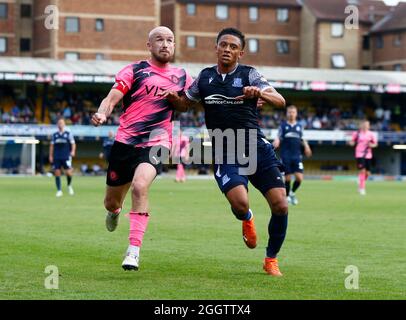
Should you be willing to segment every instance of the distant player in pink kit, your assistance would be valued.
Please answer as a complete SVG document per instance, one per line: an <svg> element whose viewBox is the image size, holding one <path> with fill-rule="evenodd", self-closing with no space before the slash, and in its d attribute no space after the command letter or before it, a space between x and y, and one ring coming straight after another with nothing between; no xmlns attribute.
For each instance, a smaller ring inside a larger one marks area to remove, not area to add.
<svg viewBox="0 0 406 320"><path fill-rule="evenodd" d="M149 60L135 62L123 68L116 76L115 84L92 118L93 125L98 126L104 124L115 106L122 100L123 108L123 113L120 118L120 123L113 146L111 151L107 173L107 184L104 205L108 212L106 218L106 226L109 231L114 231L117 226L125 197L131 186L132 206L129 215L130 220L129 245L125 258L122 264L123 270L138 270L140 250L150 215L148 200L148 194L149 188L161 168L162 164L151 149L161 147L170 150L172 141L172 118L175 107L159 94L166 90L174 90L181 93L191 85L192 79L183 69L169 66L174 54L174 36L171 30L165 27L157 27L150 31L147 46L151 54Z"/></svg>
<svg viewBox="0 0 406 320"><path fill-rule="evenodd" d="M360 127L358 131L353 133L350 143L351 146L355 146L355 155L359 172L358 176L359 182L359 192L362 196L366 194L366 190L365 186L369 175L371 174L370 169L371 164L371 160L373 156L372 152L372 148L377 147L377 142L376 137L373 132L368 129L370 129L370 125L369 121L365 120L361 122Z"/></svg>
<svg viewBox="0 0 406 320"><path fill-rule="evenodd" d="M186 175L184 167L184 165L181 161L188 161L189 157L189 147L190 143L189 141L189 137L188 137L184 135L183 134L181 130L178 135L177 135L173 138L172 153L173 157L178 161L175 181L178 182L185 182L186 180Z"/></svg>

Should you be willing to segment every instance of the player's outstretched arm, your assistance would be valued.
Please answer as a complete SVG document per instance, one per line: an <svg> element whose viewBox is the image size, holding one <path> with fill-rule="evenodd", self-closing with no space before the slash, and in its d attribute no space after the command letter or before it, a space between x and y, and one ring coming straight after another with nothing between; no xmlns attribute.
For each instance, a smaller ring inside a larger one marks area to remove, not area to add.
<svg viewBox="0 0 406 320"><path fill-rule="evenodd" d="M111 114L114 108L120 101L123 98L124 94L120 91L116 89L111 89L109 93L106 98L102 101L99 107L97 112L93 115L91 121L94 126L99 126L103 124L107 121L107 119Z"/></svg>
<svg viewBox="0 0 406 320"><path fill-rule="evenodd" d="M276 149L279 148L280 144L280 140L279 137L276 137L273 141L272 143L274 148Z"/></svg>
<svg viewBox="0 0 406 320"><path fill-rule="evenodd" d="M53 143L50 143L49 152L49 161L52 165L53 161L54 147Z"/></svg>
<svg viewBox="0 0 406 320"><path fill-rule="evenodd" d="M169 91L165 91L160 94L161 97L167 99L173 106L176 111L182 112L186 112L190 108L197 104L197 103L191 100L184 94L179 95L178 91L174 91L168 90Z"/></svg>
<svg viewBox="0 0 406 320"><path fill-rule="evenodd" d="M312 155L312 151L307 141L306 140L302 140L304 148L304 153L306 157L311 157Z"/></svg>
<svg viewBox="0 0 406 320"><path fill-rule="evenodd" d="M268 103L277 107L283 107L283 109L286 105L286 102L282 95L277 92L273 87L270 87L266 89L262 91L261 90L261 94L260 98Z"/></svg>
<svg viewBox="0 0 406 320"><path fill-rule="evenodd" d="M258 87L254 86L248 86L243 88L243 95L239 96L236 97L237 100L246 99L251 99L258 98L266 102L267 103L277 107L285 107L286 105L285 99L272 87L269 87L264 90L262 90Z"/></svg>
<svg viewBox="0 0 406 320"><path fill-rule="evenodd" d="M371 140L368 145L370 148L374 148L378 147L378 143L376 139L375 138L371 139Z"/></svg>
<svg viewBox="0 0 406 320"><path fill-rule="evenodd" d="M76 143L71 144L72 148L71 149L71 156L74 157L76 156Z"/></svg>
<svg viewBox="0 0 406 320"><path fill-rule="evenodd" d="M356 143L356 141L358 138L358 133L353 133L351 139L347 142L349 146L354 147Z"/></svg>

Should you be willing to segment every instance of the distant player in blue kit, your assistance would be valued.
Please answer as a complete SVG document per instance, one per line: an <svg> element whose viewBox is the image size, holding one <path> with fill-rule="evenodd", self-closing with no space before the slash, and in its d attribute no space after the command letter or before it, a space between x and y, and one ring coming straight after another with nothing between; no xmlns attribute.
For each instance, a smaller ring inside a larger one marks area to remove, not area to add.
<svg viewBox="0 0 406 320"><path fill-rule="evenodd" d="M109 131L108 136L107 138L103 139L103 145L102 143L103 150L104 151L100 153L99 157L103 159L103 157L108 164L109 161L110 153L115 140L114 131Z"/></svg>
<svg viewBox="0 0 406 320"><path fill-rule="evenodd" d="M274 149L280 148L280 156L285 169L285 182L286 194L288 198L288 203L295 205L299 204L296 196L296 192L303 180L303 174L304 168L303 163L302 148L304 148L304 153L306 157L310 157L312 153L311 149L308 144L303 138L303 128L297 121L297 108L293 105L287 106L287 121L282 122L278 131L278 135L273 142ZM291 175L294 175L295 178L292 189L291 188Z"/></svg>
<svg viewBox="0 0 406 320"><path fill-rule="evenodd" d="M67 178L68 191L70 195L74 195L74 191L72 185L73 168L72 165L72 158L75 157L76 151L76 146L74 138L71 132L65 129L65 123L64 119L59 119L57 123L58 131L53 134L50 145L49 156L49 161L52 165L54 172L57 190L56 197L61 197L63 194L61 187L61 169L63 169Z"/></svg>
<svg viewBox="0 0 406 320"><path fill-rule="evenodd" d="M263 194L269 205L272 213L268 228L269 237L263 267L266 273L273 276L282 276L278 264L277 255L284 241L287 229L288 209L283 178L279 169L281 165L275 154L273 147L266 139L259 126L257 105L259 98L272 106L285 107L285 100L256 69L250 66L239 64L239 59L243 56L245 44L245 37L239 30L232 28L226 28L219 32L216 42L217 65L203 69L189 89L183 94L173 91L162 93L168 100L179 106L185 111L190 107L199 102L203 104L207 129L211 131L211 136L213 151L214 174L218 185L230 204L232 212L238 220L242 221L243 240L249 248L255 248L257 244L257 237L254 222L254 215L249 206L248 191L248 181ZM255 172L249 172L239 169L246 169L240 160L241 156L250 159L256 166ZM233 133L232 142L216 135L214 131L223 133L227 131ZM238 134L242 132L245 144L240 150L231 145L239 143ZM250 145L256 145L256 152L249 153ZM216 153L217 144L221 146L223 154ZM230 161L227 155L232 155L236 161ZM217 160L223 158L221 162Z"/></svg>

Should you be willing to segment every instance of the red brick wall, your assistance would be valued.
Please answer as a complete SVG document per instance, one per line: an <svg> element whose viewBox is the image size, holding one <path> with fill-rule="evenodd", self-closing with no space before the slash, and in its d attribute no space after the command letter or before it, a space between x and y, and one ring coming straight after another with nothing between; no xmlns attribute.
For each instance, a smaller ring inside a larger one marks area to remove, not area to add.
<svg viewBox="0 0 406 320"><path fill-rule="evenodd" d="M384 46L380 49L376 48L377 35L374 35L371 39L371 45L373 64L375 65L374 68L376 68L376 64L384 66L384 70L393 70L393 64L387 65L384 63L399 60L406 60L406 30L400 33L402 38L400 47L393 44L396 33L387 33L383 35ZM403 70L406 71L406 63L403 63Z"/></svg>
<svg viewBox="0 0 406 320"><path fill-rule="evenodd" d="M179 5L181 18L180 25L180 31L184 34L181 38L181 47L178 46L177 60L185 62L193 62L214 63L216 60L214 49L216 34L222 29L226 27L234 27L238 28L247 35L247 40L252 35L260 35L264 37L275 37L275 39L259 39L259 52L255 53L248 53L248 46L246 49L246 54L242 61L248 64L264 65L287 66L297 67L300 63L300 45L299 41L300 29L300 9L289 9L289 21L285 23L277 22L276 15L276 8L272 7L259 7L259 20L255 22L249 21L248 6L229 6L229 18L226 20L218 20L215 16L215 6L211 5L196 5L196 16L187 16L185 5ZM190 31L190 36L195 32L202 32L213 33L213 36L196 36L196 48L186 48L186 36ZM290 50L289 54L277 54L276 49L276 39L290 40ZM296 40L290 39L286 39L286 37L295 37Z"/></svg>
<svg viewBox="0 0 406 320"><path fill-rule="evenodd" d="M16 24L15 17L16 13L15 12L15 4L11 3L8 3L8 14L7 19L0 19L0 33L3 34L14 34L15 32L15 22ZM7 42L7 51L4 53L0 53L0 56L14 56L18 53L17 52L16 48L17 42L15 37L6 36Z"/></svg>

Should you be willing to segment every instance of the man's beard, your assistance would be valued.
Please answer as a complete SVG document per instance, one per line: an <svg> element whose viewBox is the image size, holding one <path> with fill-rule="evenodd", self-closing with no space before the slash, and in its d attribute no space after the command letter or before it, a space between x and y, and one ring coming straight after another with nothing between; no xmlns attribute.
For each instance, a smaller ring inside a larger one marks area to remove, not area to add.
<svg viewBox="0 0 406 320"><path fill-rule="evenodd" d="M166 57L162 57L154 53L152 53L153 57L159 62L165 64L163 63L167 63L171 61L172 57L171 55L168 55L167 59Z"/></svg>

